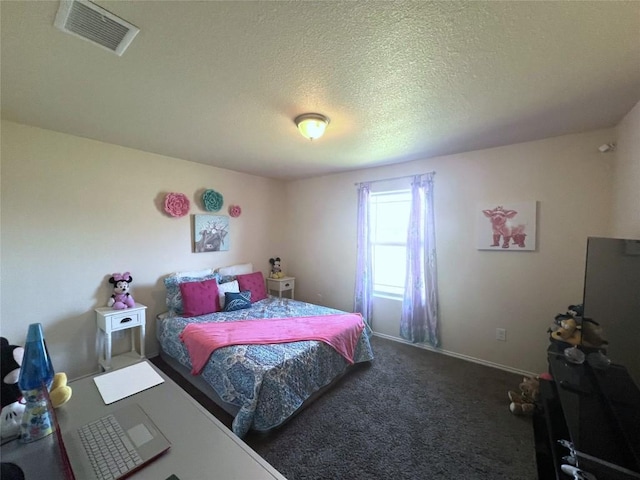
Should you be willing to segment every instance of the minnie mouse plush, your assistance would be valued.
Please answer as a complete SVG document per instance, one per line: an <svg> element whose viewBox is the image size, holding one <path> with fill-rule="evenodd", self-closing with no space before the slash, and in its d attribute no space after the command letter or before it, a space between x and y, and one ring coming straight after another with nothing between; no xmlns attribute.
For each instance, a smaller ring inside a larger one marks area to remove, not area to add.
<svg viewBox="0 0 640 480"><path fill-rule="evenodd" d="M126 309L135 307L135 301L129 292L130 288L130 284L133 280L128 271L124 273L114 273L109 279L109 283L114 284L114 292L108 301L107 306L116 309Z"/></svg>

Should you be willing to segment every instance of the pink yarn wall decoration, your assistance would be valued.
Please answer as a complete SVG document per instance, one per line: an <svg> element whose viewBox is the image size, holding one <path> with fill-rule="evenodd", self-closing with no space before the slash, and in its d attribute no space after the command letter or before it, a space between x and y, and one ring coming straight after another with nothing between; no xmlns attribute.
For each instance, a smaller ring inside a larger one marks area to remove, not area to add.
<svg viewBox="0 0 640 480"><path fill-rule="evenodd" d="M229 209L228 210L230 216L235 218L240 216L241 214L241 207L238 205L230 205Z"/></svg>
<svg viewBox="0 0 640 480"><path fill-rule="evenodd" d="M174 217L181 217L185 215L189 212L190 204L189 200L184 194L180 193L170 193L165 196L164 208L165 212Z"/></svg>

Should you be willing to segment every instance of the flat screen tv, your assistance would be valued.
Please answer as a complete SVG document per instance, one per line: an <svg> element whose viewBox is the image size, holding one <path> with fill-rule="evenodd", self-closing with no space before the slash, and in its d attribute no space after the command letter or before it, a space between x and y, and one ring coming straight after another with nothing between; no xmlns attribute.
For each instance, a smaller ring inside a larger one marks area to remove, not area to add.
<svg viewBox="0 0 640 480"><path fill-rule="evenodd" d="M600 324L602 335L608 342L606 353L611 362L625 366L636 384L640 387L640 240L588 237L583 304L585 318L591 318Z"/></svg>

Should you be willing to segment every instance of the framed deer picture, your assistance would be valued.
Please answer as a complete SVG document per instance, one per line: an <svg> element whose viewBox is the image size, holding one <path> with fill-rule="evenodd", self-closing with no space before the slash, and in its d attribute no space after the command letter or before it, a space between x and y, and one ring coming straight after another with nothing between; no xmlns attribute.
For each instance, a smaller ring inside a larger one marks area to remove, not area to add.
<svg viewBox="0 0 640 480"><path fill-rule="evenodd" d="M229 251L229 217L218 215L194 214L193 230L194 252L196 253L222 251Z"/></svg>
<svg viewBox="0 0 640 480"><path fill-rule="evenodd" d="M483 203L477 205L476 218L476 243L477 249L484 250L509 251L536 251L537 202L506 203Z"/></svg>

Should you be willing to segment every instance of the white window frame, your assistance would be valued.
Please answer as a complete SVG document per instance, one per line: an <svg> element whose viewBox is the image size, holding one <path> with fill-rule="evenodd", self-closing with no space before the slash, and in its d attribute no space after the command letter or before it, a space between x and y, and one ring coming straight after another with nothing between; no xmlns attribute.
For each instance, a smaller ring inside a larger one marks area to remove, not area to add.
<svg viewBox="0 0 640 480"><path fill-rule="evenodd" d="M410 216L411 200L411 191L408 189L396 189L387 191L371 192L370 197L371 227L371 237L373 277L373 296L378 297L397 299L402 299L404 295L405 285L405 274L402 275L402 284L385 284L376 279L376 246L399 247L403 247L405 252L402 265L402 271L406 272L407 229ZM403 240L378 240L377 235L379 218L377 206L392 203L397 202L406 203L406 227L398 230L398 236Z"/></svg>

